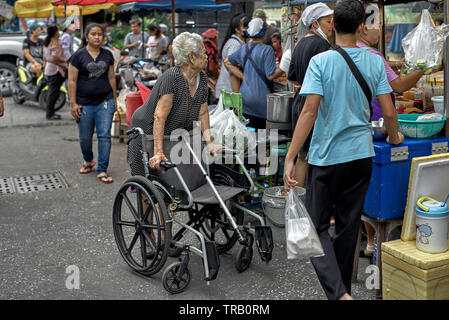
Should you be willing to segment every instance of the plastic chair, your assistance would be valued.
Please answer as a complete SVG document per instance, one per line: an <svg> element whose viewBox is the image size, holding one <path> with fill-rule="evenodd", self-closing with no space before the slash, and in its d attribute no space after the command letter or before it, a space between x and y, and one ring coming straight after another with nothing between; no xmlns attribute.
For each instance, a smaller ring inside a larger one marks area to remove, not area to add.
<svg viewBox="0 0 449 320"><path fill-rule="evenodd" d="M240 121L244 120L243 119L243 108L242 97L241 93L228 92L223 89L222 88L221 93L223 106L235 109L239 110L238 111L238 116Z"/></svg>

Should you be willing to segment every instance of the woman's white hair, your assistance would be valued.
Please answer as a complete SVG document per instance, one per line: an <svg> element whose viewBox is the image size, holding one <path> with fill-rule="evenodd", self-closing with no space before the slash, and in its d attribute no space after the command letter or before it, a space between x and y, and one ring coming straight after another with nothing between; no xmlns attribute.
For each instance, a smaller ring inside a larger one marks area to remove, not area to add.
<svg viewBox="0 0 449 320"><path fill-rule="evenodd" d="M189 64L189 55L191 52L198 56L200 55L203 47L203 41L201 36L195 33L183 32L176 37L173 41L172 48L172 52L174 59L174 65L181 67Z"/></svg>

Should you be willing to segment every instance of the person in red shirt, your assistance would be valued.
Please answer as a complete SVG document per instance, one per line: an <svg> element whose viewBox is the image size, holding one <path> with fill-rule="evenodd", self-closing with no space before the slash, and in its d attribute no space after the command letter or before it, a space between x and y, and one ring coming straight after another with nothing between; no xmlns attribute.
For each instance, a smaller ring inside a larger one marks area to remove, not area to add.
<svg viewBox="0 0 449 320"><path fill-rule="evenodd" d="M218 35L218 31L212 28L202 33L203 41L206 51L208 62L205 72L208 78L209 96L209 104L214 104L217 100L215 96L215 86L218 79L220 70L219 67L219 58L217 45Z"/></svg>

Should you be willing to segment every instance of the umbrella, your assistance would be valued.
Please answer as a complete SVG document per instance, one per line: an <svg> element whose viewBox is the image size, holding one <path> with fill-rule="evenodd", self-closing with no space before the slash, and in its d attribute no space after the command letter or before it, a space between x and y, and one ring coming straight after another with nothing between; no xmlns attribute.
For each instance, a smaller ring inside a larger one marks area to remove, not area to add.
<svg viewBox="0 0 449 320"><path fill-rule="evenodd" d="M111 3L98 4L81 7L75 5L67 6L66 8L63 6L58 6L54 7L52 4L52 0L18 0L14 6L14 13L17 17L22 18L50 18L52 13L53 9L56 17L63 17L73 15L86 15L93 14L103 9L109 9L115 5Z"/></svg>
<svg viewBox="0 0 449 320"><path fill-rule="evenodd" d="M46 18L50 17L53 10L53 8L51 0L18 0L14 5L14 9L13 11L15 15L20 18Z"/></svg>

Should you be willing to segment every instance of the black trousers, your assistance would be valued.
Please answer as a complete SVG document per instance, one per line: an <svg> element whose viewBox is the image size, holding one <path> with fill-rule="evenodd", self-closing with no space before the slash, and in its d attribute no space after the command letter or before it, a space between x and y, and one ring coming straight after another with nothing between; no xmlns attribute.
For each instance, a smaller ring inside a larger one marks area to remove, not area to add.
<svg viewBox="0 0 449 320"><path fill-rule="evenodd" d="M321 257L310 258L322 286L328 299L333 300L339 299L346 293L351 294L351 280L355 250L365 196L370 182L372 167L372 158L367 158L346 163L322 167L310 165L307 177L306 188L306 206L319 236L325 255ZM330 219L335 213L335 233L333 238L329 235Z"/></svg>
<svg viewBox="0 0 449 320"><path fill-rule="evenodd" d="M63 83L64 83L65 79L58 71L56 74L51 76L47 76L48 82L47 102L46 109L46 114L47 118L52 116L55 112L54 110L55 104L59 96L60 88Z"/></svg>

